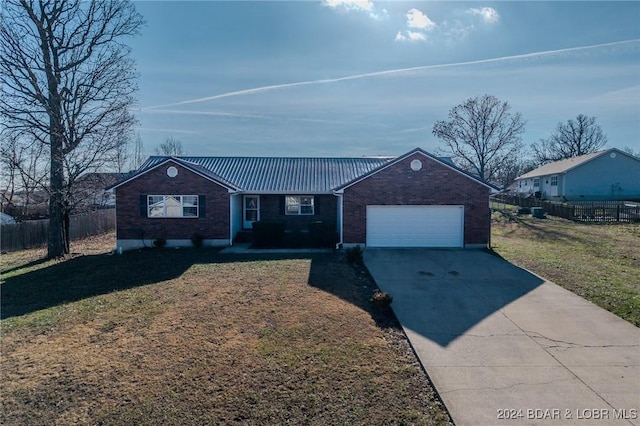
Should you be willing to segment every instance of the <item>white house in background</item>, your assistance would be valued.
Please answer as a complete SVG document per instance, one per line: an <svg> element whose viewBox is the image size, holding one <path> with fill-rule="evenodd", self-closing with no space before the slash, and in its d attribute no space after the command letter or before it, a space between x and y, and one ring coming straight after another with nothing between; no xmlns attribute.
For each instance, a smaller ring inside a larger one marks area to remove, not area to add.
<svg viewBox="0 0 640 426"><path fill-rule="evenodd" d="M626 200L640 200L640 159L614 148L546 164L515 179L515 191L520 195L538 196L543 199L555 201Z"/></svg>
<svg viewBox="0 0 640 426"><path fill-rule="evenodd" d="M0 224L12 224L16 223L16 220L11 216L3 212L0 212Z"/></svg>

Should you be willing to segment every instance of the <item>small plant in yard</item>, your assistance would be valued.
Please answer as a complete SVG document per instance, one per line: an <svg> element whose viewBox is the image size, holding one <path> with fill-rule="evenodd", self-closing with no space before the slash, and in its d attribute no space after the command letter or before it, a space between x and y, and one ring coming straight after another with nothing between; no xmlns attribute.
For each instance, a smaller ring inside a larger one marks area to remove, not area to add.
<svg viewBox="0 0 640 426"><path fill-rule="evenodd" d="M190 238L192 243L194 247L199 248L203 246L204 238L201 234L197 233L193 233Z"/></svg>
<svg viewBox="0 0 640 426"><path fill-rule="evenodd" d="M347 248L345 251L346 257L348 262L352 264L358 264L358 265L363 263L363 252L360 246L354 246L356 247Z"/></svg>
<svg viewBox="0 0 640 426"><path fill-rule="evenodd" d="M380 290L376 290L373 294L371 301L375 307L379 308L388 309L391 304L393 299L391 295L388 293Z"/></svg>
<svg viewBox="0 0 640 426"><path fill-rule="evenodd" d="M166 239L164 238L158 238L153 241L153 246L157 248L163 248L166 244Z"/></svg>

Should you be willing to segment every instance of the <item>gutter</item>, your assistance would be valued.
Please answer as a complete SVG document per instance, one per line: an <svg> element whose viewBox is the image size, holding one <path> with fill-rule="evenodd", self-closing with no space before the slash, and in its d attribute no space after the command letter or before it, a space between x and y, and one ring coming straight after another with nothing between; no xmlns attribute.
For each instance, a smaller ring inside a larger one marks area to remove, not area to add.
<svg viewBox="0 0 640 426"><path fill-rule="evenodd" d="M339 240L336 244L336 249L342 248L343 244L343 235L344 223L343 210L344 212L343 205L343 196L345 190L341 189L336 191L332 191L334 196L338 197L338 202L337 209L338 207L339 236Z"/></svg>

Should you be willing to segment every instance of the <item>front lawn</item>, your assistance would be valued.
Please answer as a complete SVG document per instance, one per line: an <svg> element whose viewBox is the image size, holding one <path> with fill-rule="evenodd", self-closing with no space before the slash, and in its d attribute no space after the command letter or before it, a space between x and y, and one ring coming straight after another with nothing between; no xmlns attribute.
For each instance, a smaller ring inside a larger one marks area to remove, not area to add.
<svg viewBox="0 0 640 426"><path fill-rule="evenodd" d="M527 216L518 216L496 212L493 216L492 231L492 249L507 260L528 269L585 298L640 327L640 224L626 223L598 224L578 223L550 216L544 219L538 219Z"/></svg>
<svg viewBox="0 0 640 426"><path fill-rule="evenodd" d="M365 271L348 265L342 253L303 256L251 255L226 255L211 249L165 249L138 251L117 255L108 255L113 239L113 235L74 244L72 250L82 253L62 261L39 261L40 250L2 256L2 296L1 424L79 424L139 425L174 424L447 424L450 420L411 349L392 312L373 309L370 299L375 286Z"/></svg>

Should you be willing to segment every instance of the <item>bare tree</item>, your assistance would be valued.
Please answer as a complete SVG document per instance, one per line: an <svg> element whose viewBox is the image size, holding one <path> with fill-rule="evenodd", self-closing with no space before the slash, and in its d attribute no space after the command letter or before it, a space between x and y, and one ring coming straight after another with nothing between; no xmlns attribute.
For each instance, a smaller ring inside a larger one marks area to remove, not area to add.
<svg viewBox="0 0 640 426"><path fill-rule="evenodd" d="M156 154L166 156L178 156L187 155L183 148L181 141L171 136L170 136L156 148Z"/></svg>
<svg viewBox="0 0 640 426"><path fill-rule="evenodd" d="M514 156L504 162L500 168L496 173L493 181L501 188L504 189L508 188L515 180L518 177L536 168L535 164L532 160L518 156L519 157Z"/></svg>
<svg viewBox="0 0 640 426"><path fill-rule="evenodd" d="M628 146L624 146L622 149L622 151L628 154L637 158L640 158L640 150L635 150L632 148Z"/></svg>
<svg viewBox="0 0 640 426"><path fill-rule="evenodd" d="M130 170L134 170L140 167L144 160L144 153L143 142L141 137L139 133L135 133L137 134L133 143L133 154L131 158L130 167L129 165Z"/></svg>
<svg viewBox="0 0 640 426"><path fill-rule="evenodd" d="M476 174L486 181L494 181L500 169L519 154L523 147L521 141L521 135L524 131L525 122L522 118L520 113L511 113L509 103L500 101L495 96L484 95L468 99L463 103L451 109L447 121L437 121L434 125L432 133L445 144L444 152L452 156L455 162L463 168Z"/></svg>
<svg viewBox="0 0 640 426"><path fill-rule="evenodd" d="M570 119L565 123L558 123L555 133L546 139L542 139L538 142L533 144L532 148L536 162L541 165L550 162L571 158L598 151L606 145L608 141L599 125L596 124L596 117L588 117L580 113L575 120Z"/></svg>
<svg viewBox="0 0 640 426"><path fill-rule="evenodd" d="M36 141L46 147L48 153L50 230L48 245L48 257L57 257L69 252L68 219L72 205L73 182L79 174L103 167L126 139L134 123L129 107L134 101L133 95L137 89L134 62L129 57L130 49L120 41L125 36L135 35L144 21L129 1L71 0L4 0L3 22L0 28L0 83L3 89L0 99L0 113L3 123L3 130L24 140Z"/></svg>
<svg viewBox="0 0 640 426"><path fill-rule="evenodd" d="M4 134L1 139L0 148L0 164L2 164L2 174L3 188L6 200L13 204L16 193L20 195L20 206L17 210L17 214L21 217L28 213L35 194L47 190L47 169L45 160L46 154L45 146L35 141L20 141L11 135Z"/></svg>

